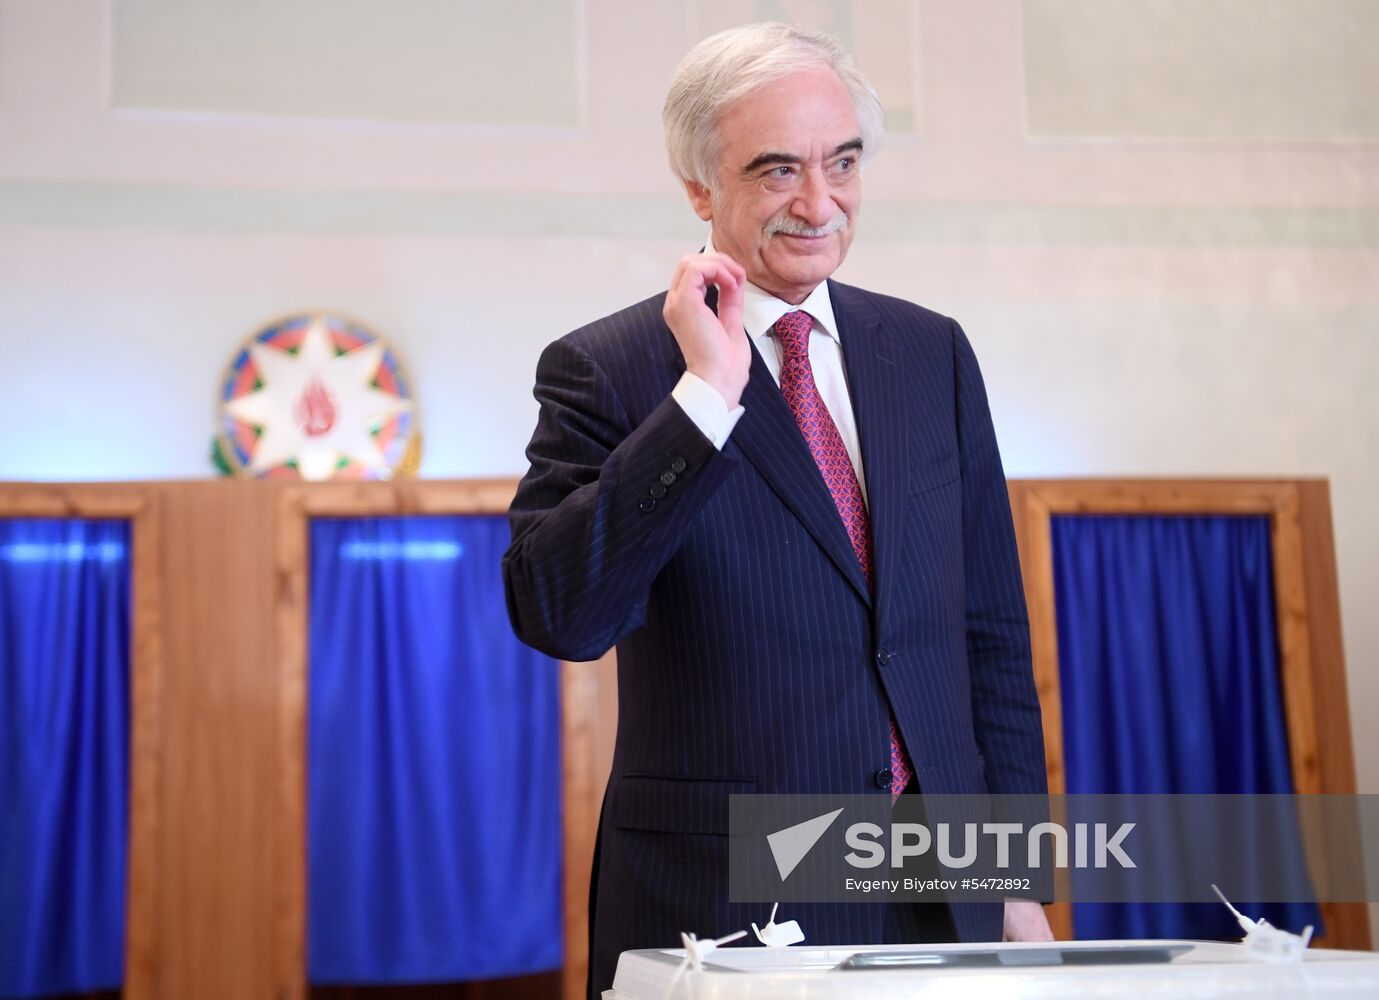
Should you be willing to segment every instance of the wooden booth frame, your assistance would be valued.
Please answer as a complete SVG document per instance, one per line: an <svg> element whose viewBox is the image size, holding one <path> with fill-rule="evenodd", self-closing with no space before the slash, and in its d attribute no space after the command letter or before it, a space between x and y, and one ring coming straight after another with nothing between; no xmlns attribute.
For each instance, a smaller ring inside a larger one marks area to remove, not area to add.
<svg viewBox="0 0 1379 1000"><path fill-rule="evenodd" d="M129 562L131 607L129 665L129 786L127 810L126 910L124 996L136 1000L153 996L158 950L156 912L161 800L163 654L162 633L160 521L157 491L147 486L135 484L92 484L88 485L0 483L0 517L125 520L130 524L131 549Z"/></svg>
<svg viewBox="0 0 1379 1000"><path fill-rule="evenodd" d="M401 481L388 484L330 483L289 487L279 496L275 558L280 679L279 726L281 754L279 806L283 820L277 840L278 892L274 983L279 1000L298 1000L306 993L306 752L309 601L308 539L310 519L324 517L506 514L518 484L513 478L463 481ZM609 659L587 663L560 662L563 841L562 854L564 953L561 993L572 1000L585 995L587 972L587 896L598 816L611 757L611 729L601 734L597 730L615 717L615 707L607 704L613 688L599 679L609 671Z"/></svg>
<svg viewBox="0 0 1379 1000"><path fill-rule="evenodd" d="M1077 480L1012 480L1010 494L1030 619L1033 665L1042 711L1050 794L1064 794L1065 778L1053 566L1051 518L1071 514L1138 515L1263 515L1270 518L1275 605L1282 686L1295 791L1301 794L1355 794L1355 780L1328 483L1323 479ZM1322 903L1321 908L1328 929L1326 947L1369 949L1368 908L1363 904ZM1057 938L1072 938L1071 907L1057 903L1048 910Z"/></svg>

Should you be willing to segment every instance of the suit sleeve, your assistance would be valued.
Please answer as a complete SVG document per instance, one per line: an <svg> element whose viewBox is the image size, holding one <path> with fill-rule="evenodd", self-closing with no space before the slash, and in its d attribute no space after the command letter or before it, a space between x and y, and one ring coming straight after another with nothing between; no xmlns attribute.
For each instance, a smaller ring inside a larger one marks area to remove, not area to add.
<svg viewBox="0 0 1379 1000"><path fill-rule="evenodd" d="M696 515L736 464L733 456L720 453L670 395L635 427L614 385L590 354L566 338L549 345L538 364L534 394L540 405L539 420L526 453L531 467L519 485L508 515L513 538L502 564L508 611L516 634L524 642L556 658L574 660L596 659L643 622L648 592L656 576L675 553Z"/></svg>
<svg viewBox="0 0 1379 1000"><path fill-rule="evenodd" d="M967 644L975 735L985 759L988 788L995 794L1046 794L1047 785L1041 713L1033 678L1027 613L1007 489L983 383L975 354L961 328L954 323L955 371L963 496Z"/></svg>

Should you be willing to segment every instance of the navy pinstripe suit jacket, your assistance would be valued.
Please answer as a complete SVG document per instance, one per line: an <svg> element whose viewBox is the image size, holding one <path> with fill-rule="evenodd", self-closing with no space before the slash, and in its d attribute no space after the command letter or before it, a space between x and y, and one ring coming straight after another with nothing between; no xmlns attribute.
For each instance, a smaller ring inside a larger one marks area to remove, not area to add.
<svg viewBox="0 0 1379 1000"><path fill-rule="evenodd" d="M615 755L601 820L591 901L591 987L608 987L622 949L676 946L681 929L716 935L765 920L764 910L727 902L727 796L732 793L881 793L878 772L889 766L888 706L895 717L925 793L1043 793L1046 789L1040 712L1032 680L1027 620L1006 488L978 364L955 321L901 300L829 282L860 439L874 542L875 592L869 590L832 499L773 378L755 354L739 423L719 453L669 395L685 366L656 296L563 337L544 351L535 376L541 415L527 452L530 465L509 512L513 541L503 563L509 611L518 637L554 657L584 661L617 646L619 713ZM868 943L884 940L885 904L813 904L789 908L814 943ZM1000 939L1000 903L954 904L952 920L962 940Z"/></svg>

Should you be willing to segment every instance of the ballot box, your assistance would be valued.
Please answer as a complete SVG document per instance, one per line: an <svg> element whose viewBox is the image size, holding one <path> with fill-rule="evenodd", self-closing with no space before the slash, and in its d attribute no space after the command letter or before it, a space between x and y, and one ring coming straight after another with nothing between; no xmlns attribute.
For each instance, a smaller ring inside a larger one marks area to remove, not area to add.
<svg viewBox="0 0 1379 1000"><path fill-rule="evenodd" d="M1309 950L1298 960L1274 963L1259 959L1238 944L1181 940L1042 943L856 946L738 947L720 948L704 959L699 972L686 966L684 949L628 951L620 957L613 988L604 992L604 1000L812 1000L934 998L959 1000L1135 996L1186 998L1379 998L1379 953Z"/></svg>

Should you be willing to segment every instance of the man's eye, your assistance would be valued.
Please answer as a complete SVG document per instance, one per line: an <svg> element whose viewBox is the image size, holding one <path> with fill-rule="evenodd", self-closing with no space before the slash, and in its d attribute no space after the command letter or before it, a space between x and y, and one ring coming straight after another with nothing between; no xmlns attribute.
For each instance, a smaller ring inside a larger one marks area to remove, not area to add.
<svg viewBox="0 0 1379 1000"><path fill-rule="evenodd" d="M835 162L836 167L842 171L849 171L855 164L855 159L852 157L844 157Z"/></svg>
<svg viewBox="0 0 1379 1000"><path fill-rule="evenodd" d="M778 178L788 178L791 174L791 168L787 165L779 165L771 170L771 176Z"/></svg>

